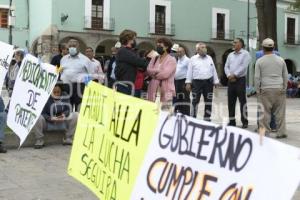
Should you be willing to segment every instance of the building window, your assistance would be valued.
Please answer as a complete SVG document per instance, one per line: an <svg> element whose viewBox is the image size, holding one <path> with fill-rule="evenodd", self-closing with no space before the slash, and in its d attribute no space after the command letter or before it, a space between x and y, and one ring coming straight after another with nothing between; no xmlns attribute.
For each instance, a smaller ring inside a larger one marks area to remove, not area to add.
<svg viewBox="0 0 300 200"><path fill-rule="evenodd" d="M8 9L0 8L0 28L7 28L8 26L8 14L9 10Z"/></svg>
<svg viewBox="0 0 300 200"><path fill-rule="evenodd" d="M217 31L216 29L217 33L216 33L217 35L217 39L225 39L225 14L221 13L217 13Z"/></svg>
<svg viewBox="0 0 300 200"><path fill-rule="evenodd" d="M226 9L216 8L212 8L212 37L213 39L224 40L233 40L234 38L234 31L232 30L230 30L230 11Z"/></svg>
<svg viewBox="0 0 300 200"><path fill-rule="evenodd" d="M289 18L288 16L287 21L287 43L292 44L296 43L295 42L295 18Z"/></svg>
<svg viewBox="0 0 300 200"><path fill-rule="evenodd" d="M150 3L149 20L149 33L152 34L172 35L175 35L175 25L171 23L171 0L150 0L149 3Z"/></svg>
<svg viewBox="0 0 300 200"><path fill-rule="evenodd" d="M298 16L296 15L290 14L286 14L285 17L285 43L288 44L298 44L298 41L299 43L297 32L298 34Z"/></svg>
<svg viewBox="0 0 300 200"><path fill-rule="evenodd" d="M165 34L166 25L165 21L166 15L166 7L164 6L156 5L155 8L155 33L158 34Z"/></svg>
<svg viewBox="0 0 300 200"><path fill-rule="evenodd" d="M110 18L110 0L85 0L85 15L84 28L98 30L107 30L109 31L114 30L115 23L114 18Z"/></svg>
<svg viewBox="0 0 300 200"><path fill-rule="evenodd" d="M103 29L103 0L92 0L92 29Z"/></svg>

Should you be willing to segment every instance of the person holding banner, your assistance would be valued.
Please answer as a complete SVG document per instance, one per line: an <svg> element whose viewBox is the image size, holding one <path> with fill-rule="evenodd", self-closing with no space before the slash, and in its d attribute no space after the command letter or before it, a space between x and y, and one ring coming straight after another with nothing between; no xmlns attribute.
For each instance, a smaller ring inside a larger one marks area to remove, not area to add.
<svg viewBox="0 0 300 200"><path fill-rule="evenodd" d="M25 55L25 51L22 49L16 49L14 54L15 60L16 61L15 64L10 66L7 75L7 84L6 84L9 96L11 97L14 86L17 76L19 70L21 66L21 64L23 60Z"/></svg>
<svg viewBox="0 0 300 200"><path fill-rule="evenodd" d="M36 142L33 148L38 149L44 147L44 135L43 131L46 130L57 130L57 129L61 130L66 129L66 133L62 143L65 145L72 145L72 139L75 132L77 122L78 114L77 112L71 112L71 107L69 99L66 99L62 94L62 90L60 85L56 85L53 90L51 95L48 100L43 110L41 115L38 120L33 129L34 134L35 132Z"/></svg>
<svg viewBox="0 0 300 200"><path fill-rule="evenodd" d="M157 39L157 48L156 50L159 55L151 59L147 71L148 75L152 78L149 84L147 93L149 101L155 102L157 96L156 95L159 90L160 94L160 100L162 104L161 110L170 110L172 106L172 101L176 94L175 89L175 85L174 81L175 79L176 65L177 67L176 59L170 55L170 53L172 46L172 41L167 38L163 37Z"/></svg>
<svg viewBox="0 0 300 200"><path fill-rule="evenodd" d="M7 151L3 144L5 135L4 131L6 124L6 116L7 116L5 111L5 107L2 97L0 97L0 153L6 153Z"/></svg>
<svg viewBox="0 0 300 200"><path fill-rule="evenodd" d="M64 89L70 96L70 102L73 107L74 105L75 111L79 111L79 105L81 104L82 98L83 93L85 85L84 83L86 78L89 77L89 74L93 74L90 60L84 55L79 52L79 42L75 39L70 39L68 42L69 54L64 56L61 60L61 68L62 72L61 75L61 79L65 85L64 84Z"/></svg>

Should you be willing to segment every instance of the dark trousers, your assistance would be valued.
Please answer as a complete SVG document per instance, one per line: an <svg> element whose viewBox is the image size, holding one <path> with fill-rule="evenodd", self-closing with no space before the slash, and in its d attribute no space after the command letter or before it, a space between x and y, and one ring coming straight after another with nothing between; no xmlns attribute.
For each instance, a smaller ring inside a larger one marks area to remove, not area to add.
<svg viewBox="0 0 300 200"><path fill-rule="evenodd" d="M75 107L75 111L78 112L79 112L81 101L82 103L82 98L85 87L85 84L83 83L72 83L70 84L64 84L63 87L63 91L67 93L70 99L70 105L71 103L73 110ZM71 89L70 87L71 85Z"/></svg>
<svg viewBox="0 0 300 200"><path fill-rule="evenodd" d="M178 112L179 112L185 115L190 115L190 94L185 88L185 80L187 79L181 79L179 80L175 80L176 97L174 99L175 111Z"/></svg>
<svg viewBox="0 0 300 200"><path fill-rule="evenodd" d="M240 77L242 78L238 78L235 82L228 82L228 105L229 117L230 121L229 124L233 126L237 125L236 124L235 115L235 110L237 98L239 99L240 105L241 119L242 123L247 125L248 123L247 115L248 117L247 110L246 90L246 78L244 77Z"/></svg>
<svg viewBox="0 0 300 200"><path fill-rule="evenodd" d="M204 113L204 120L209 121L210 121L211 113L212 109L213 89L213 79L211 78L212 79L200 80L193 80L192 85L192 89L193 97L192 101L193 109L193 117L197 118L197 108L200 101L201 94L202 96L203 94L205 104Z"/></svg>
<svg viewBox="0 0 300 200"><path fill-rule="evenodd" d="M121 83L122 84L118 83L117 82L116 87L117 91L124 94L129 95L135 96L134 95L134 91L132 91L132 86L127 84Z"/></svg>

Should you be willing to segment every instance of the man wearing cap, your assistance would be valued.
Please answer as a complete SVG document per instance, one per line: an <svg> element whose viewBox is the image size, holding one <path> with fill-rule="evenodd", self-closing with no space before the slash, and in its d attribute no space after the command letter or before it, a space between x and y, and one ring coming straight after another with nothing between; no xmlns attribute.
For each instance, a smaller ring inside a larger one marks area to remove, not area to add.
<svg viewBox="0 0 300 200"><path fill-rule="evenodd" d="M271 113L274 113L278 130L276 138L286 138L287 136L285 131L286 127L285 120L286 100L287 76L288 78L287 68L285 62L282 58L278 56L273 54L274 46L274 40L268 38L263 41L262 46L263 46L264 56L257 60L255 67L255 85L256 91L258 95L258 100L262 105L264 109L261 117L259 121L259 126L266 129L267 134L271 131L270 127Z"/></svg>
<svg viewBox="0 0 300 200"><path fill-rule="evenodd" d="M236 126L235 114L235 110L237 98L239 99L240 104L241 120L243 125L242 128L247 128L248 126L246 90L246 78L248 66L251 60L251 57L248 51L244 50L244 41L240 38L236 38L233 43L233 47L234 51L228 55L225 66L224 70L226 75L228 79L228 98L229 124L231 126Z"/></svg>

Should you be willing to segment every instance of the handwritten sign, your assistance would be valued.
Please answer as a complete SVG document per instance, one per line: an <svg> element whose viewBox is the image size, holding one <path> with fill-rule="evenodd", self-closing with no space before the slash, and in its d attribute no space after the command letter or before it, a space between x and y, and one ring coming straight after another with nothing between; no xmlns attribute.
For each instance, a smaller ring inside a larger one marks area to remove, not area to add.
<svg viewBox="0 0 300 200"><path fill-rule="evenodd" d="M68 168L68 173L85 185L91 190L102 200L115 199L129 199L137 176L138 176L147 148L152 138L157 121L156 106L155 104L125 95L121 94L94 82L90 82L86 88L84 94L74 140L71 156Z"/></svg>
<svg viewBox="0 0 300 200"><path fill-rule="evenodd" d="M168 118L168 114L163 112L161 114L154 138L148 150L144 164L137 179L134 190L131 196L131 200L142 199L192 199L231 200L237 199L244 200L260 200L271 199L282 200L291 199L298 186L300 178L300 159L299 161L300 150L296 148L268 138L264 138L264 144L260 146L258 135L239 128L231 127L221 127L211 123L180 115L175 116Z"/></svg>
<svg viewBox="0 0 300 200"><path fill-rule="evenodd" d="M0 41L0 93L1 93L6 74L7 74L9 66L13 56L14 51L13 50L13 46Z"/></svg>
<svg viewBox="0 0 300 200"><path fill-rule="evenodd" d="M17 77L13 91L10 103L7 122L8 126L17 134L20 139L20 146L22 145L30 131L33 127L38 119L57 81L58 75L56 71L56 67L46 63L39 63L37 58L29 54L28 53L23 60L19 71Z"/></svg>

